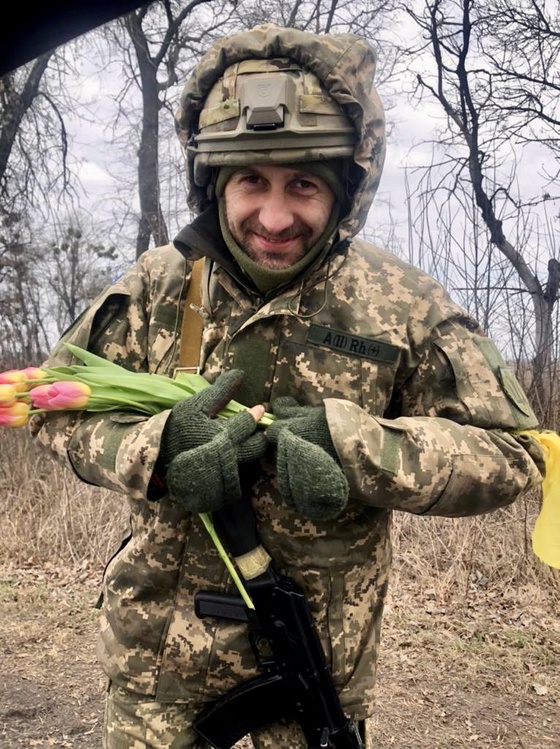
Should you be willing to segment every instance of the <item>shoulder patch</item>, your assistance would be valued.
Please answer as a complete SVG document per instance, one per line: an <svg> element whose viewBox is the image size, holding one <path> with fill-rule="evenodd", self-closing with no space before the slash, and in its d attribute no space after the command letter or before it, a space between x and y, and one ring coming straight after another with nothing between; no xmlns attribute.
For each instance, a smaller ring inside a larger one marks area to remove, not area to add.
<svg viewBox="0 0 560 749"><path fill-rule="evenodd" d="M506 367L499 367L498 372L500 381L505 392L518 409L527 416L532 416L533 412L526 395L524 391L512 370Z"/></svg>
<svg viewBox="0 0 560 749"><path fill-rule="evenodd" d="M535 419L534 413L526 395L521 385L512 370L508 367L493 341L485 337L475 335L474 339L476 344L483 354L486 360L496 375L502 388L509 400L521 413L530 418Z"/></svg>

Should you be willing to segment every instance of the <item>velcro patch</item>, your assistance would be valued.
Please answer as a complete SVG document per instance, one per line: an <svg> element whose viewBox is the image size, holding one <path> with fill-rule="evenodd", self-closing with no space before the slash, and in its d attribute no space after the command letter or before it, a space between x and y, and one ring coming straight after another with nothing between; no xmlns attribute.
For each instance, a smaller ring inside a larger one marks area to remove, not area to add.
<svg viewBox="0 0 560 749"><path fill-rule="evenodd" d="M510 399L521 412L527 416L533 416L533 412L526 395L514 374L508 367L499 367L498 373L503 388Z"/></svg>
<svg viewBox="0 0 560 749"><path fill-rule="evenodd" d="M359 336L343 331L323 326L311 325L307 337L307 342L373 361L391 364L397 361L400 349L394 345L376 339Z"/></svg>

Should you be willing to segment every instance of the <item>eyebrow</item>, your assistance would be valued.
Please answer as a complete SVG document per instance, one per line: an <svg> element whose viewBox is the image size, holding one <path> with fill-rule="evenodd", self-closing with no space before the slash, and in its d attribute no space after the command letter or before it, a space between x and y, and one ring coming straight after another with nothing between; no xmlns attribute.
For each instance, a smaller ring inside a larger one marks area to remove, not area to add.
<svg viewBox="0 0 560 749"><path fill-rule="evenodd" d="M264 176L257 166L253 167L247 166L245 167L240 167L234 174L234 176L241 176L245 175L252 174L260 176ZM315 178L322 179L312 172L306 170L300 169L291 170L291 178ZM276 166L282 166L280 165L273 165Z"/></svg>

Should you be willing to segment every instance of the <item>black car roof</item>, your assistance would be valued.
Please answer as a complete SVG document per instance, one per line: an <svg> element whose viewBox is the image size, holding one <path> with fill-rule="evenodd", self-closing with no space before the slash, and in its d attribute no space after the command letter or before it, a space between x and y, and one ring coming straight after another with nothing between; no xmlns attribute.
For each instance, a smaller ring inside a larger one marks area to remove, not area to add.
<svg viewBox="0 0 560 749"><path fill-rule="evenodd" d="M11 4L8 12L4 12L0 30L0 77L44 53L96 27L148 3L144 0L48 0L39 4L19 3Z"/></svg>

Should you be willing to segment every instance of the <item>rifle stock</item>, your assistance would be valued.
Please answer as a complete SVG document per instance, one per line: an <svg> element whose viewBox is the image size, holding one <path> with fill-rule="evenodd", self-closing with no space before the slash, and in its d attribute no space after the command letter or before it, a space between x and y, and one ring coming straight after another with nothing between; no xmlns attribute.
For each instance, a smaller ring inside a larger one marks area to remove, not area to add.
<svg viewBox="0 0 560 749"><path fill-rule="evenodd" d="M267 674L251 679L226 693L223 697L211 704L196 720L194 726L197 733L215 749L228 749L249 733L256 731L280 720L290 712L290 705L286 703L287 690L283 678L280 674Z"/></svg>

